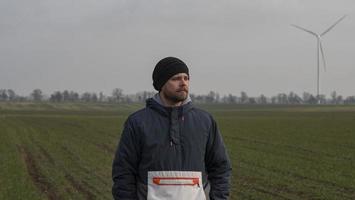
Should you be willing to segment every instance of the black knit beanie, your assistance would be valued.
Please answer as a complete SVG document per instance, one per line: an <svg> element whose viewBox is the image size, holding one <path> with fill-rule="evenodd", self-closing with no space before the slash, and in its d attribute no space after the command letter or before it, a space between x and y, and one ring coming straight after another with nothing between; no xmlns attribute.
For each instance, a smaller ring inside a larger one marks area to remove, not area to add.
<svg viewBox="0 0 355 200"><path fill-rule="evenodd" d="M152 75L153 81L153 85L156 90L160 91L162 87L170 78L176 74L181 73L185 73L189 76L189 71L187 66L184 62L177 58L173 57L166 57L158 62L155 67Z"/></svg>

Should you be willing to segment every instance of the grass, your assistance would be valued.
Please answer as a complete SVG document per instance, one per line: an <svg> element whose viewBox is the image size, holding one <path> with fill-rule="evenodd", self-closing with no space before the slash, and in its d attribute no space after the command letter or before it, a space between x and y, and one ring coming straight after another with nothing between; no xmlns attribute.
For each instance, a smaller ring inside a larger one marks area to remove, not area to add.
<svg viewBox="0 0 355 200"><path fill-rule="evenodd" d="M355 199L355 106L251 106L203 105L202 107L213 114L226 143L233 166L232 190L231 199L349 199ZM112 161L123 123L129 114L143 105L79 104L48 104L0 103L0 199L111 199L111 167Z"/></svg>

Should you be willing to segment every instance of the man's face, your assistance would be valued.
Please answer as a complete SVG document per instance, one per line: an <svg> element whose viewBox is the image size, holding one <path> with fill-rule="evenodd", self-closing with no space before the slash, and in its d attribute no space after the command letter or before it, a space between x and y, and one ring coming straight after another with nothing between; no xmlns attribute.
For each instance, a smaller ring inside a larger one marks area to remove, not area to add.
<svg viewBox="0 0 355 200"><path fill-rule="evenodd" d="M188 96L189 88L189 76L185 73L179 73L170 78L163 86L161 90L162 96L163 94L165 98L175 103L181 102L185 100Z"/></svg>

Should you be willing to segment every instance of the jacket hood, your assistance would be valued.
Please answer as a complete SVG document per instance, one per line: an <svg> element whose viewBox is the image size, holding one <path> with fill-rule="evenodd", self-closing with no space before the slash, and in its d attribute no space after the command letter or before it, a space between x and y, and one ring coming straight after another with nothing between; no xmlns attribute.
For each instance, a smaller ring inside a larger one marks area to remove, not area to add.
<svg viewBox="0 0 355 200"><path fill-rule="evenodd" d="M188 112L193 108L193 105L190 96L185 100L181 106L174 107L170 107L164 106L160 98L159 93L158 93L153 96L153 97L146 100L146 107L148 107L156 111L165 116L167 116L169 117L172 111L177 111L179 116L180 117L184 115Z"/></svg>

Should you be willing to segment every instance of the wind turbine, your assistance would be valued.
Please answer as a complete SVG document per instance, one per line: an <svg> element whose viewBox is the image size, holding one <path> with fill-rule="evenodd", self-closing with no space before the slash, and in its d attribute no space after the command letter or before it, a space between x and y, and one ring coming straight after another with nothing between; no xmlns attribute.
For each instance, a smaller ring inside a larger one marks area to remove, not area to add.
<svg viewBox="0 0 355 200"><path fill-rule="evenodd" d="M292 26L313 35L317 38L317 94L318 104L319 102L319 74L320 56L320 52L321 52L324 69L325 71L326 69L326 64L324 52L322 44L322 36L323 36L336 26L336 25L346 17L346 15L345 15L338 20L321 34L318 34L314 32L304 28L297 25L291 24L291 26Z"/></svg>

